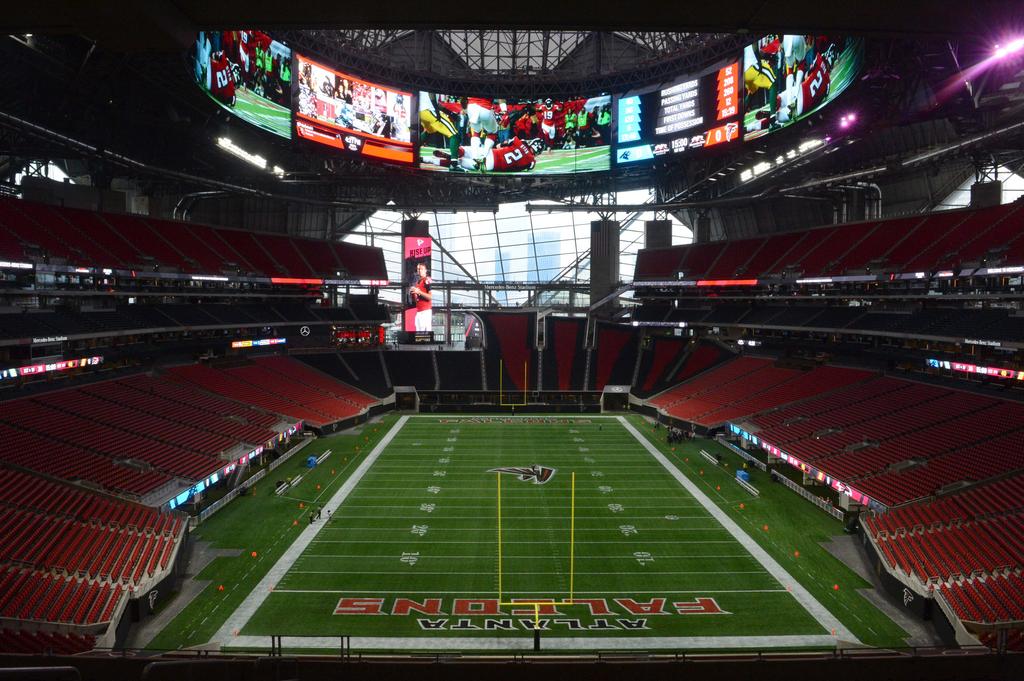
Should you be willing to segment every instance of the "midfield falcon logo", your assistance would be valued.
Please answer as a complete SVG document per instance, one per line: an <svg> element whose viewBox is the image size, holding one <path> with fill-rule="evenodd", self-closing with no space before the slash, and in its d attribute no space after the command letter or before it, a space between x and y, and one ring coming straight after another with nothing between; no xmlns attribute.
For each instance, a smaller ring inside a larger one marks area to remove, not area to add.
<svg viewBox="0 0 1024 681"><path fill-rule="evenodd" d="M518 476L520 480L525 481L532 480L534 484L544 484L553 477L557 469L538 465L524 467L504 467L489 469L487 472L513 475Z"/></svg>

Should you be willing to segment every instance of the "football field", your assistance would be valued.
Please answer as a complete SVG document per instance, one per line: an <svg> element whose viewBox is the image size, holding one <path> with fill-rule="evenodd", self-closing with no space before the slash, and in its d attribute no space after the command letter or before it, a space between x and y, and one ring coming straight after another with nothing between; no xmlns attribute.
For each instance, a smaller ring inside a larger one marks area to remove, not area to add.
<svg viewBox="0 0 1024 681"><path fill-rule="evenodd" d="M338 636L351 636L354 650L508 650L533 648L533 626L539 625L545 650L676 649L824 647L857 642L855 635L722 509L741 508L753 498L735 483L719 483L709 499L708 488L684 474L648 439L663 434L638 431L639 420L610 417L415 416L399 418L341 487L324 504L324 520L307 525L213 636L223 647L265 647L270 636L282 635L286 649L338 649Z"/></svg>

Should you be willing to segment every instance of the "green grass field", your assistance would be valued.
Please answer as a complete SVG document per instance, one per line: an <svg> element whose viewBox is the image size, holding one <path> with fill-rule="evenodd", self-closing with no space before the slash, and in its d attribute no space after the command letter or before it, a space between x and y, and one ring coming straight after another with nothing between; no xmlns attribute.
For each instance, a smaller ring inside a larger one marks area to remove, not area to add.
<svg viewBox="0 0 1024 681"><path fill-rule="evenodd" d="M607 171L610 166L610 147L606 145L601 147L584 148L572 150L553 149L542 152L537 158L534 169L526 172L504 173L488 173L480 170L480 174L499 175L526 175L602 171ZM447 173L448 169L429 163L421 163L419 168ZM435 147L423 146L420 153L422 158L432 158ZM446 153L448 149L440 149Z"/></svg>
<svg viewBox="0 0 1024 681"><path fill-rule="evenodd" d="M311 452L334 446L332 457L283 499L259 485L255 496L239 499L199 529L202 539L243 549L243 556L215 561L205 572L212 584L150 645L158 649L215 642L227 648L267 647L271 634L288 636L292 648L337 648L339 635L352 635L354 649L505 650L532 646L533 606L509 606L510 599L573 601L539 610L545 650L830 647L839 639L879 646L899 646L905 633L855 591L868 585L818 545L842 530L836 522L784 488L754 478L763 495L754 499L731 479L739 458L711 441L672 448L640 418L628 418L632 433L617 418L530 418L410 417L399 429L393 416L363 434L318 440ZM534 465L555 468L555 474L544 485L488 470L499 467ZM311 527L299 502L325 505L345 495L333 516ZM701 447L723 454L727 467L717 468L698 454ZM575 472L575 542L570 545L571 473ZM497 490L500 476L502 497L500 577ZM367 450L387 434L391 440L366 460Z"/></svg>
<svg viewBox="0 0 1024 681"><path fill-rule="evenodd" d="M291 138L291 114L288 108L254 94L244 87L237 87L235 93L236 102L234 107L223 107L244 120L265 130L282 137ZM223 106L216 98L207 93L212 100Z"/></svg>

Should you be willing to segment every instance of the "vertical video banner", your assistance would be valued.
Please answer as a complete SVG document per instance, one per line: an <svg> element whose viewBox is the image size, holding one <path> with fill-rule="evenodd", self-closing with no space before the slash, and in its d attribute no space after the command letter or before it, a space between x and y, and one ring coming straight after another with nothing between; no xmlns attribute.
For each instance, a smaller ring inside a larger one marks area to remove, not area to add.
<svg viewBox="0 0 1024 681"><path fill-rule="evenodd" d="M421 236L405 236L403 240L404 259L403 264L403 282L405 286L405 303L403 319L403 330L408 333L414 335L416 340L427 341L431 340L433 326L432 311L432 302L433 294L430 268L431 264L432 242L428 235Z"/></svg>

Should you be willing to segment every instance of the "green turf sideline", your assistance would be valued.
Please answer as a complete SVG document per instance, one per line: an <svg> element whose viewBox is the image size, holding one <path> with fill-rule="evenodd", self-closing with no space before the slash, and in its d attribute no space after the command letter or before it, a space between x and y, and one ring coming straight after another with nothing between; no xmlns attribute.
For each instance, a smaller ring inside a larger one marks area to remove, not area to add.
<svg viewBox="0 0 1024 681"><path fill-rule="evenodd" d="M760 565L780 582L789 586L794 597L826 630L833 631L838 638L846 642L859 643L857 637L829 611L801 584L795 579L771 556L736 524L732 519L704 494L702 490L684 475L644 436L623 417L618 417L619 421L627 431L631 433L651 455L657 461L718 521L721 526L743 546Z"/></svg>
<svg viewBox="0 0 1024 681"><path fill-rule="evenodd" d="M192 533L193 538L209 543L211 549L237 551L239 555L219 555L193 577L194 582L171 600L168 607L177 612L144 647L149 650L171 650L200 644L209 640L226 617L243 599L307 522L308 508L300 508L295 500L286 500L273 494L274 481L268 475L251 489L251 493L238 497L221 512L210 518ZM295 497L305 505L316 504L339 487L397 417L388 413L379 422L314 440L304 451L317 454L330 449L343 459L309 469L301 458L293 458L277 469L277 476L303 475L303 482L294 490Z"/></svg>
<svg viewBox="0 0 1024 681"><path fill-rule="evenodd" d="M325 519L320 522L307 526L285 551L258 584L228 618L216 633L211 641L223 644L230 643L236 632L240 630L262 604L274 586L279 582L326 524ZM341 487L323 506L323 510L328 512L328 516L336 511L356 486L387 446L408 420L409 416L402 416L369 453Z"/></svg>
<svg viewBox="0 0 1024 681"><path fill-rule="evenodd" d="M907 646L908 633L865 596L864 592L872 588L871 584L825 549L824 545L843 533L842 524L819 510L785 487L771 483L769 476L761 471L750 470L751 481L762 493L757 499L744 494L728 499L729 490L734 490L734 470L743 466L744 460L732 450L718 442L709 440L668 444L662 436L652 440L666 456L724 510L732 515L738 524L838 617L845 622L865 645L883 648ZM721 452L723 459L722 467L706 464L699 457L700 448ZM627 417L640 431L652 426L643 417L635 415Z"/></svg>

